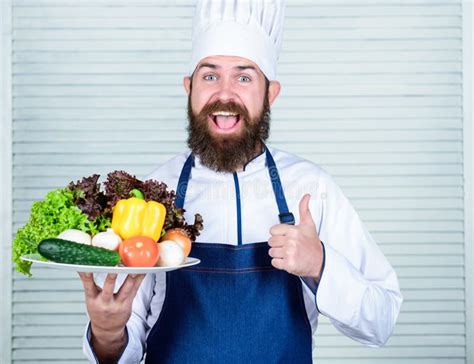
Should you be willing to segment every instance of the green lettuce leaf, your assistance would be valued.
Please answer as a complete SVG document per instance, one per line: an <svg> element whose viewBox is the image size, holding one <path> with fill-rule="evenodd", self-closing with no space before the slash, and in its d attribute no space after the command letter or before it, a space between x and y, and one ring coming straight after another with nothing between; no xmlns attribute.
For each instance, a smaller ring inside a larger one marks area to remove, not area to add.
<svg viewBox="0 0 474 364"><path fill-rule="evenodd" d="M74 199L73 192L67 188L49 191L43 200L36 202L32 206L29 220L23 227L19 229L13 242L13 260L15 263L17 271L26 275L31 276L30 269L31 263L23 261L19 258L26 254L37 253L37 246L43 239L56 237L63 231L67 229L78 229L88 233L94 233L105 230L110 224L110 220L104 217L100 217L92 221L88 220L87 215L82 212L74 203Z"/></svg>

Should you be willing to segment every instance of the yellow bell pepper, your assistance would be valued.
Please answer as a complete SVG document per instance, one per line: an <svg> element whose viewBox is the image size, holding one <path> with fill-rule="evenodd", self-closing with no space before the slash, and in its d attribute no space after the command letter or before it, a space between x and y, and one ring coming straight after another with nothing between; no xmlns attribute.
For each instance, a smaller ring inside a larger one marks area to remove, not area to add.
<svg viewBox="0 0 474 364"><path fill-rule="evenodd" d="M135 189L130 192L135 197L119 200L113 209L112 228L122 239L127 239L134 236L148 236L156 241L160 238L166 214L166 209L164 205L155 201L150 201L146 202L143 198L141 191Z"/></svg>

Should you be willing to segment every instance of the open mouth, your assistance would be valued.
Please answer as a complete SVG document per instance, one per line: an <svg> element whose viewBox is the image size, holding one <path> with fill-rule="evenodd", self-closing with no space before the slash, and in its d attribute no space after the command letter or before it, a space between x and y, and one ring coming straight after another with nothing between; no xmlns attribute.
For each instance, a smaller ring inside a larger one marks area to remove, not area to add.
<svg viewBox="0 0 474 364"><path fill-rule="evenodd" d="M233 112L223 111L216 111L209 115L209 118L212 120L215 127L219 132L225 133L233 131L239 123L241 119L241 115Z"/></svg>

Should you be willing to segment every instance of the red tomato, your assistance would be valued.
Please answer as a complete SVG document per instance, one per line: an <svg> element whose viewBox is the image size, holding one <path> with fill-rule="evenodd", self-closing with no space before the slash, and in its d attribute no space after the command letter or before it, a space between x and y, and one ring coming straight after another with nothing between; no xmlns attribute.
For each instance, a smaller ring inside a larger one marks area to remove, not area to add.
<svg viewBox="0 0 474 364"><path fill-rule="evenodd" d="M185 230L184 230L180 228L175 228L173 229L167 230L166 234L161 238L161 241L170 240L177 242L183 249L184 252L186 257L189 256L191 250L192 244L192 242Z"/></svg>
<svg viewBox="0 0 474 364"><path fill-rule="evenodd" d="M159 257L159 245L151 238L143 236L136 236L123 241L119 244L119 252L123 265L130 267L152 267L157 264Z"/></svg>

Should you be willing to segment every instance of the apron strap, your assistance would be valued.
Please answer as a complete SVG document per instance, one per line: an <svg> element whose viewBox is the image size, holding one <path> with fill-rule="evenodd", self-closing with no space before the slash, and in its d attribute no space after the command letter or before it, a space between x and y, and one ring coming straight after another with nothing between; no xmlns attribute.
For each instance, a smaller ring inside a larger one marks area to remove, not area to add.
<svg viewBox="0 0 474 364"><path fill-rule="evenodd" d="M266 158L267 162L268 171L271 179L272 185L279 211L279 219L281 224L285 224L294 225L295 223L294 215L290 212L287 205L286 200L277 168L274 160L269 150L265 145Z"/></svg>
<svg viewBox="0 0 474 364"><path fill-rule="evenodd" d="M294 225L295 223L294 215L289 211L282 186L277 167L269 150L265 145L266 160L269 174L272 184L273 189L279 212L279 217L280 223ZM176 207L183 208L189 179L194 162L194 155L191 153L184 164L180 175L176 192L177 196L175 202Z"/></svg>
<svg viewBox="0 0 474 364"><path fill-rule="evenodd" d="M184 202L192 167L194 163L194 157L192 153L191 153L183 166L179 179L176 192L177 196L176 195L175 203L176 207L180 208L184 208Z"/></svg>

